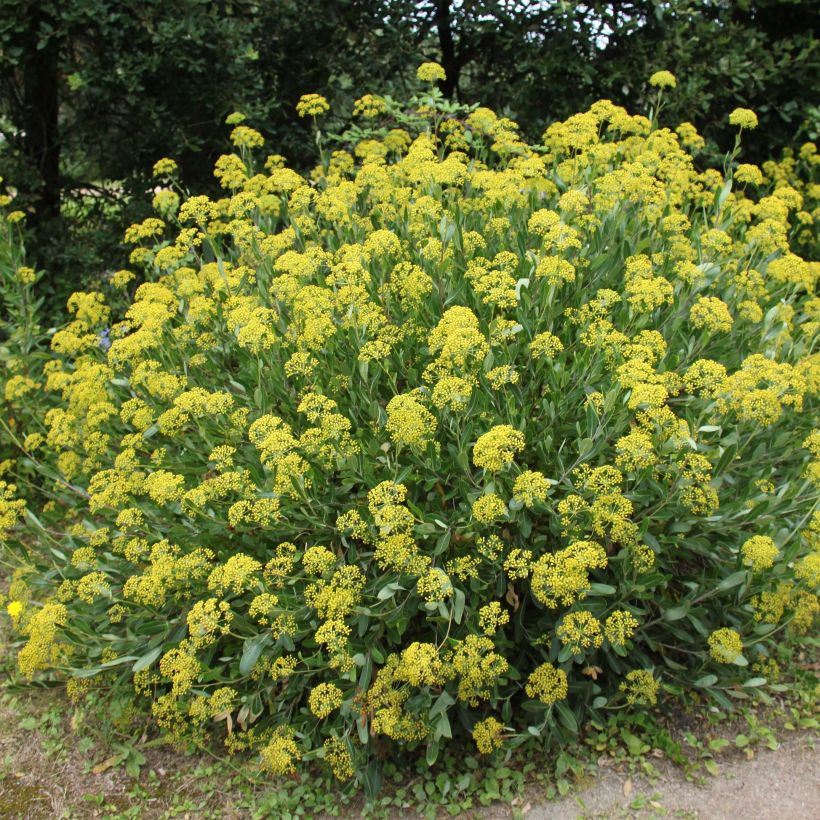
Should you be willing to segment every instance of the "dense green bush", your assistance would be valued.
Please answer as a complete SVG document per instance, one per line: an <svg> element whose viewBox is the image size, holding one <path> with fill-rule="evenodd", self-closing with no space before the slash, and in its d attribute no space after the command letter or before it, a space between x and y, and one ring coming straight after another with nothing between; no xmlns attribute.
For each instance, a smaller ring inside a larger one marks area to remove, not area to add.
<svg viewBox="0 0 820 820"><path fill-rule="evenodd" d="M76 292L67 303L74 320L54 334L42 377L25 356L12 360L3 393L12 413L5 431L19 451L0 490L7 555L18 563L6 607L23 641L17 658L22 675L66 679L72 694L131 687L165 733L182 741L216 731L231 750L255 749L276 774L321 757L341 779L373 777L384 744L425 748L431 762L448 739L470 733L483 754L536 737L561 741L592 714L654 705L662 694L704 693L724 704L753 688L778 685L771 647L787 633L809 629L817 612L820 438L814 429L819 385L817 265L791 252L789 241L810 242L817 187L810 179L790 185L796 162L759 167L738 163L741 133L757 125L751 110L731 112L739 137L724 172L696 170L693 159L703 142L691 124L660 128L656 116L676 80L666 71L651 78L658 94L651 120L603 101L547 130L540 144L526 145L514 123L482 108L464 112L444 103L432 85L444 72L425 63L418 77L432 89L416 98L398 128L394 102L369 94L356 105L364 124L351 151L329 150L317 129L322 161L307 180L274 155L259 163L263 136L233 115L233 152L215 163L225 197L180 196L171 159L158 162L157 216L128 228L133 270L112 274L111 293L144 276L122 316L102 292ZM298 110L318 122L328 103L308 94ZM809 172L818 167L815 147L807 144L798 157Z"/></svg>

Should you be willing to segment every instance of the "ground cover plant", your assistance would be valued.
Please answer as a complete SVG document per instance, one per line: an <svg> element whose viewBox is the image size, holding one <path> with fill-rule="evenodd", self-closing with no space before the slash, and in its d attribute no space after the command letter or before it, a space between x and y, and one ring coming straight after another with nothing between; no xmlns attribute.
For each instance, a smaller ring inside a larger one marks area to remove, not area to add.
<svg viewBox="0 0 820 820"><path fill-rule="evenodd" d="M661 695L709 697L725 708L748 691L778 687L773 649L785 636L809 631L818 612L820 435L815 429L820 373L816 249L817 152L810 143L765 170L742 162L742 133L758 123L749 109L726 114L739 135L723 170L697 168L701 139L692 125L662 128L659 113L676 80L665 70L650 78L658 96L648 118L603 101L547 129L540 144L526 144L514 123L489 110L446 103L434 85L444 71L428 62L417 73L426 89L405 105L371 94L355 103L362 126L330 141L318 128L328 103L317 94L303 97L298 113L313 118L320 162L308 178L285 167L239 113L228 118L235 150L215 163L224 198L189 195L174 186L175 161L157 162L156 216L128 228L132 268L114 273L103 291L77 292L67 302L74 321L50 335L50 356L7 355L0 518L7 560L17 563L5 607L20 640L18 668L27 679L66 681L71 696L130 690L167 737L183 743L217 735L231 752L252 751L274 774L289 774L319 759L339 778L377 787L381 761L401 749L420 750L432 764L446 744L470 737L480 755L534 741L563 744L588 720L655 706ZM34 271L14 252L12 211L4 285L20 315L30 315Z"/></svg>

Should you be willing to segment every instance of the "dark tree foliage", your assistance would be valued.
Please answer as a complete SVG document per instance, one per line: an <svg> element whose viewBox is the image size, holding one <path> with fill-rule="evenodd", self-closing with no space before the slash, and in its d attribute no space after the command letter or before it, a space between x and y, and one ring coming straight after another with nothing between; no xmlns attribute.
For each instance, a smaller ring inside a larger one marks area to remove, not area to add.
<svg viewBox="0 0 820 820"><path fill-rule="evenodd" d="M816 35L820 4L798 0L637 0L577 3L555 0L219 0L0 0L0 173L19 190L19 203L29 210L30 247L38 264L50 272L48 292L56 299L100 272L101 259L115 265L121 258L121 227L145 214L152 162L164 155L178 160L185 184L198 191L213 191L212 163L225 146L224 116L238 108L268 136L271 149L304 166L314 153L307 126L293 111L300 94L316 90L332 99L337 125L348 115L354 98L363 91L405 92L420 59L438 60L448 73L442 91L456 99L488 105L517 119L531 137L553 120L570 115L603 96L638 111L647 105L647 76L662 67L673 71L680 82L665 111L669 121L692 120L719 150L732 140L725 115L739 104L756 110L761 128L747 137L744 160L761 160L798 138L813 137L818 128L820 61Z"/></svg>

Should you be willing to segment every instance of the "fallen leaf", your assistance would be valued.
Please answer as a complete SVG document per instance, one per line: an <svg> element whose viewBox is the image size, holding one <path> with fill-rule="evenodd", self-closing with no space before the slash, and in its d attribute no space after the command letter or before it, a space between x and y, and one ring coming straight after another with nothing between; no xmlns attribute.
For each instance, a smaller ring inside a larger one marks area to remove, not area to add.
<svg viewBox="0 0 820 820"><path fill-rule="evenodd" d="M110 757L96 765L91 770L93 774L100 774L119 763L123 758L122 754L117 754Z"/></svg>
<svg viewBox="0 0 820 820"><path fill-rule="evenodd" d="M631 779L627 778L623 784L623 792L624 796L628 798L632 792L633 786Z"/></svg>
<svg viewBox="0 0 820 820"><path fill-rule="evenodd" d="M520 601L519 597L515 591L513 584L510 582L507 587L507 592L505 598L506 601L512 606L514 611L517 611L520 605Z"/></svg>

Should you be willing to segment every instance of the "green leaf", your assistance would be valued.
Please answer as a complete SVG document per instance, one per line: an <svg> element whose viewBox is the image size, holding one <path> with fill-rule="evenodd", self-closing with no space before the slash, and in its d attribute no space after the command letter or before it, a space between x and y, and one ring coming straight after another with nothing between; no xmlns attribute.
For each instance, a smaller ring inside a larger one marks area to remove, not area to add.
<svg viewBox="0 0 820 820"><path fill-rule="evenodd" d="M158 646L146 653L135 662L131 670L136 673L150 667L157 658L163 653L163 646Z"/></svg>
<svg viewBox="0 0 820 820"><path fill-rule="evenodd" d="M429 712L430 719L441 713L446 711L449 707L455 703L454 699L447 691L443 691L433 704Z"/></svg>
<svg viewBox="0 0 820 820"><path fill-rule="evenodd" d="M728 178L725 182L717 196L716 200L717 210L722 209L732 189L732 179Z"/></svg>
<svg viewBox="0 0 820 820"><path fill-rule="evenodd" d="M445 712L441 714L436 722L434 733L434 739L436 742L443 738L448 739L452 739L452 731L447 713Z"/></svg>
<svg viewBox="0 0 820 820"><path fill-rule="evenodd" d="M380 589L377 595L377 600L382 601L387 600L395 596L396 592L406 589L399 584L394 582L386 585Z"/></svg>
<svg viewBox="0 0 820 820"><path fill-rule="evenodd" d="M622 728L620 734L623 741L631 756L640 756L643 752L646 744L638 737L624 728Z"/></svg>
<svg viewBox="0 0 820 820"><path fill-rule="evenodd" d="M663 618L666 621L671 622L679 620L685 617L690 609L688 603L681 606L673 607L664 611Z"/></svg>
<svg viewBox="0 0 820 820"><path fill-rule="evenodd" d="M382 772L380 763L376 760L371 760L364 770L362 777L364 784L366 795L370 801L375 800L378 795L382 781Z"/></svg>
<svg viewBox="0 0 820 820"><path fill-rule="evenodd" d="M748 576L748 571L744 570L739 570L726 577L716 586L716 590L721 591L725 591L731 589L744 583Z"/></svg>
<svg viewBox="0 0 820 820"><path fill-rule="evenodd" d="M240 674L245 675L249 674L258 660L264 648L272 639L272 635L268 632L245 640L239 667Z"/></svg>
<svg viewBox="0 0 820 820"><path fill-rule="evenodd" d="M458 588L455 588L454 593L454 598L453 617L456 623L460 624L462 619L466 603L466 597L464 591Z"/></svg>
<svg viewBox="0 0 820 820"><path fill-rule="evenodd" d="M577 733L579 727L574 713L565 702L558 701L555 705L561 723L573 733Z"/></svg>

